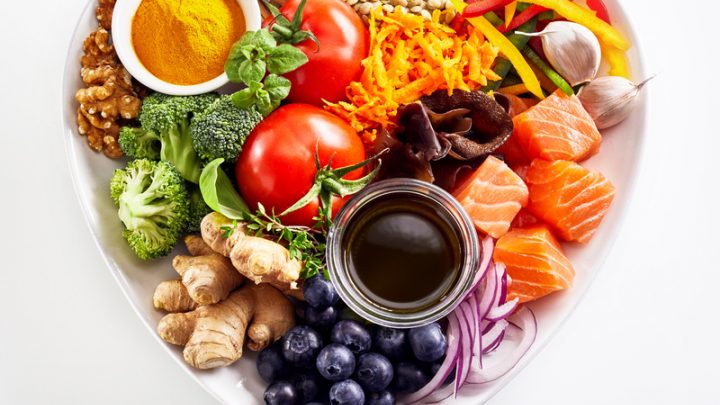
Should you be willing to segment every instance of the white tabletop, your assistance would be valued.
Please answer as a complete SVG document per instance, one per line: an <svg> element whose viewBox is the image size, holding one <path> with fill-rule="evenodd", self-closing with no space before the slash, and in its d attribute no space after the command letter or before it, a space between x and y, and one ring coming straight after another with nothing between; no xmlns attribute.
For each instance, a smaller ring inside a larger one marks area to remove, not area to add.
<svg viewBox="0 0 720 405"><path fill-rule="evenodd" d="M718 303L720 230L720 129L715 124L720 114L718 6L709 1L627 0L626 5L641 39L648 70L660 74L651 86L650 131L633 205L606 266L575 313L544 351L492 400L490 404L718 404L720 396ZM6 1L0 12L0 208L3 221L0 236L0 346L0 404L132 404L183 405L216 404L212 397L195 384L157 344L133 312L95 249L74 194L59 133L62 67L71 30L86 0L42 1Z"/></svg>

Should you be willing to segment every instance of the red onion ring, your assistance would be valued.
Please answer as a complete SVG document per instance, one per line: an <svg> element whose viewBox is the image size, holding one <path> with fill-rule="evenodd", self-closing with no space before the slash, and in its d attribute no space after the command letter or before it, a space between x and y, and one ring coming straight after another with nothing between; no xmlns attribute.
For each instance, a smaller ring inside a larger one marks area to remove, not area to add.
<svg viewBox="0 0 720 405"><path fill-rule="evenodd" d="M537 334L537 322L533 312L528 307L522 307L516 314L517 319L519 326L518 330L521 332L522 337L517 347L501 362L494 367L477 370L472 370L466 381L471 384L484 384L499 379L515 367L515 366L525 354L531 346L535 339Z"/></svg>
<svg viewBox="0 0 720 405"><path fill-rule="evenodd" d="M505 319L511 315L517 307L519 300L518 298L514 298L514 299L503 304L497 307L492 308L488 314L486 318L492 321L497 321Z"/></svg>
<svg viewBox="0 0 720 405"><path fill-rule="evenodd" d="M467 295L478 289L479 284L485 277L489 268L489 266L492 261L494 250L494 240L490 237L486 237L481 243L481 257L479 261L478 269L471 285L466 294Z"/></svg>
<svg viewBox="0 0 720 405"><path fill-rule="evenodd" d="M419 402L428 403L437 403L457 393L465 383L476 384L484 384L498 379L514 368L533 343L537 333L537 323L533 312L528 308L524 307L518 310L518 299L506 302L508 286L510 282L505 266L500 263L496 264L491 260L494 248L493 238L487 237L482 242L482 256L473 282L463 301L448 317L448 346L446 357L436 375L421 389L401 399L401 403L411 404ZM519 344L500 363L488 368L483 367L482 356L500 347L506 336L511 336L520 333ZM450 384L444 383L455 369L455 378Z"/></svg>

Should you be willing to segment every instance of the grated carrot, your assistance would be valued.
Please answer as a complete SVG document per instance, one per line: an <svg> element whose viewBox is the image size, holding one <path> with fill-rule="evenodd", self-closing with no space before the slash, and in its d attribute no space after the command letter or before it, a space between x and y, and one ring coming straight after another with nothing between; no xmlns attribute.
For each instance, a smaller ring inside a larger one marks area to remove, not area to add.
<svg viewBox="0 0 720 405"><path fill-rule="evenodd" d="M499 50L487 41L479 30L469 27L467 34L458 35L451 27L439 22L440 11L436 10L428 22L421 16L403 12L398 6L392 13L384 13L378 7L370 15L370 49L368 57L362 62L364 70L360 80L349 85L346 90L348 101L327 104L326 109L349 122L352 127L363 135L364 142L371 143L381 129L393 129L396 125L397 111L401 106L415 101L440 89L447 90L450 95L454 89L471 91L487 85L489 80L497 80L501 78L491 70Z"/></svg>

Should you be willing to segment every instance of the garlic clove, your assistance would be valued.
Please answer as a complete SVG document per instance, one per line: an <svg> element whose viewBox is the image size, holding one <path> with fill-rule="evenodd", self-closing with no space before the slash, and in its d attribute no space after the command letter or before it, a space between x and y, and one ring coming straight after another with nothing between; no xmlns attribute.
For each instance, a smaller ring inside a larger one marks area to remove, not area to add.
<svg viewBox="0 0 720 405"><path fill-rule="evenodd" d="M593 119L598 129L605 129L613 126L623 121L631 114L637 103L640 92L646 83L654 77L653 76L637 84L625 78L617 76L608 76L595 79L581 89L578 96L584 107Z"/></svg>
<svg viewBox="0 0 720 405"><path fill-rule="evenodd" d="M549 23L544 30L538 33L528 34L520 32L515 32L522 35L542 37L543 50L548 61L558 73L574 87L588 82L596 77L601 63L601 49L597 37L587 28L579 24L567 21L557 21Z"/></svg>

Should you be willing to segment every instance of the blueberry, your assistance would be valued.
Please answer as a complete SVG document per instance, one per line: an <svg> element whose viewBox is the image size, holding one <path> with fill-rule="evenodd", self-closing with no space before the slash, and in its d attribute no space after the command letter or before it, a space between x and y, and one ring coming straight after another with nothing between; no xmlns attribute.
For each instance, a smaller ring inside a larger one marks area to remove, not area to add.
<svg viewBox="0 0 720 405"><path fill-rule="evenodd" d="M268 383L272 383L287 376L289 366L283 356L281 347L278 345L271 345L260 352L257 358L256 363L257 370L260 376Z"/></svg>
<svg viewBox="0 0 720 405"><path fill-rule="evenodd" d="M299 373L293 376L291 381L303 404L316 400L319 396L324 384L320 376L314 371L308 371Z"/></svg>
<svg viewBox="0 0 720 405"><path fill-rule="evenodd" d="M266 388L264 395L264 400L267 405L294 405L300 403L300 399L296 390L292 384L286 381L277 381Z"/></svg>
<svg viewBox="0 0 720 405"><path fill-rule="evenodd" d="M392 381L394 374L392 364L386 357L376 353L364 353L358 359L355 377L364 389L371 392L379 392L385 390Z"/></svg>
<svg viewBox="0 0 720 405"><path fill-rule="evenodd" d="M368 394L366 400L365 405L395 405L395 395L390 391L387 390L379 392L373 392Z"/></svg>
<svg viewBox="0 0 720 405"><path fill-rule="evenodd" d="M406 334L405 330L382 327L378 327L374 336L374 343L377 350L379 352L392 360L399 360L404 358L407 351L406 342Z"/></svg>
<svg viewBox="0 0 720 405"><path fill-rule="evenodd" d="M418 360L428 362L432 362L438 360L444 356L448 346L447 341L442 329L438 323L432 323L427 325L416 328L410 329L408 333L408 340L413 353Z"/></svg>
<svg viewBox="0 0 720 405"><path fill-rule="evenodd" d="M415 364L406 362L399 362L395 371L396 379L396 391L399 393L410 393L415 392L421 388L429 382L430 378L420 367Z"/></svg>
<svg viewBox="0 0 720 405"><path fill-rule="evenodd" d="M342 320L335 324L331 332L330 339L332 342L344 345L357 355L366 352L370 349L372 343L372 339L370 334L366 328L358 322L350 320Z"/></svg>
<svg viewBox="0 0 720 405"><path fill-rule="evenodd" d="M306 280L303 287L304 298L308 304L316 308L320 309L335 305L339 301L339 297L334 287L330 281L326 279L320 273L318 275Z"/></svg>
<svg viewBox="0 0 720 405"><path fill-rule="evenodd" d="M306 326L296 326L289 331L282 339L282 351L284 358L288 361L302 366L311 364L323 345L322 339L319 333L310 327Z"/></svg>
<svg viewBox="0 0 720 405"><path fill-rule="evenodd" d="M365 396L363 391L359 384L351 379L347 379L336 383L330 388L329 397L331 405L363 405L365 400Z"/></svg>
<svg viewBox="0 0 720 405"><path fill-rule="evenodd" d="M331 343L322 349L316 360L316 367L320 374L326 379L330 381L338 381L346 379L351 376L355 368L356 363L354 355L347 347L335 343Z"/></svg>
<svg viewBox="0 0 720 405"><path fill-rule="evenodd" d="M307 324L321 330L328 330L334 325L338 318L339 312L336 308L331 306L323 309L318 309L309 305L305 310L305 314L304 319Z"/></svg>

